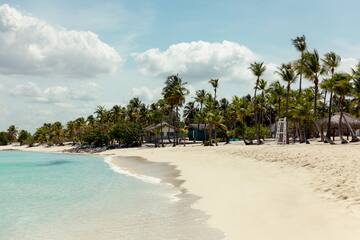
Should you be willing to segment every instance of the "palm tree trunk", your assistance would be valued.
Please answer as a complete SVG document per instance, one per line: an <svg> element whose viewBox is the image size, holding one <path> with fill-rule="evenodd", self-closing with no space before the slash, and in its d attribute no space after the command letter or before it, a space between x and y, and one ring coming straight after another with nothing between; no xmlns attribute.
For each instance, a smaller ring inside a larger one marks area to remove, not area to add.
<svg viewBox="0 0 360 240"><path fill-rule="evenodd" d="M204 127L204 131L203 129L204 133L204 137L203 144L205 145L207 138L206 134L207 136L206 131L207 133L207 125L205 122Z"/></svg>
<svg viewBox="0 0 360 240"><path fill-rule="evenodd" d="M333 94L333 90L332 92L331 90L330 95L329 107L328 114L327 130L326 138L327 137L329 140L331 137L331 125L332 109Z"/></svg>
<svg viewBox="0 0 360 240"><path fill-rule="evenodd" d="M212 146L212 124L209 124L209 146Z"/></svg>
<svg viewBox="0 0 360 240"><path fill-rule="evenodd" d="M197 139L198 141L198 137L200 130L200 120L203 121L202 118L202 111L203 105L204 104L200 103L200 110L199 115L200 113L201 118L198 119L197 133L195 135L196 139L194 139L194 141L195 143Z"/></svg>
<svg viewBox="0 0 360 240"><path fill-rule="evenodd" d="M286 144L289 144L289 140L288 125L289 127L288 120L288 113L289 97L290 87L289 83L287 87L286 100Z"/></svg>
<svg viewBox="0 0 360 240"><path fill-rule="evenodd" d="M300 143L301 143L305 142L303 141L303 137L301 129L301 122L298 120L297 126L299 138Z"/></svg>
<svg viewBox="0 0 360 240"><path fill-rule="evenodd" d="M343 112L343 108L342 99L340 101L340 112L339 127L339 136L342 144L347 143L347 142L343 137L342 124ZM343 97L339 97L341 98Z"/></svg>
<svg viewBox="0 0 360 240"><path fill-rule="evenodd" d="M179 138L178 134L179 122L178 116L179 112L178 106L176 106L176 117L175 115L176 120L176 124L175 129L176 127L175 132L175 139L176 137L175 145L178 145L179 143Z"/></svg>
<svg viewBox="0 0 360 240"><path fill-rule="evenodd" d="M258 146L260 143L260 134L259 134L260 132L258 118L257 100L256 98L257 96L257 90L259 79L258 77L257 82L255 87L254 96L254 113L256 129L256 136Z"/></svg>
<svg viewBox="0 0 360 240"><path fill-rule="evenodd" d="M305 144L308 144L307 135L307 124L308 123L304 122L304 138Z"/></svg>
<svg viewBox="0 0 360 240"><path fill-rule="evenodd" d="M343 116L343 118L348 128L348 129L350 132L352 138L352 142L356 142L359 141L359 140L356 135L351 126L348 122L345 116Z"/></svg>
<svg viewBox="0 0 360 240"><path fill-rule="evenodd" d="M314 124L318 132L319 134L320 132L321 138L322 143L324 140L324 135L323 133L316 122L317 118L317 103L318 89L318 85L319 81L317 77L314 82L315 83L314 102Z"/></svg>
<svg viewBox="0 0 360 240"><path fill-rule="evenodd" d="M217 137L217 130L215 125L214 128L214 133L215 145L218 146Z"/></svg>
<svg viewBox="0 0 360 240"><path fill-rule="evenodd" d="M300 64L301 64L300 69L299 84L299 96L301 95L302 91L302 83L303 73L304 57L304 51L301 51L301 55Z"/></svg>
<svg viewBox="0 0 360 240"><path fill-rule="evenodd" d="M161 142L161 146L164 147L163 136L163 124L162 126L163 121L161 121L160 128L160 134Z"/></svg>

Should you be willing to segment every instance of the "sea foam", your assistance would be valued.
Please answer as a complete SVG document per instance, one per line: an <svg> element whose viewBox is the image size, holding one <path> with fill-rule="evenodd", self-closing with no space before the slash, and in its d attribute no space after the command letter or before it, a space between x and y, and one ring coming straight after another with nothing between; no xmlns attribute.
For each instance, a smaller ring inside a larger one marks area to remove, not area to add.
<svg viewBox="0 0 360 240"><path fill-rule="evenodd" d="M161 179L149 176L138 174L134 173L122 168L119 166L113 163L112 162L112 157L105 157L104 161L109 165L112 170L118 173L126 175L143 181L148 183L155 184L159 184L161 183Z"/></svg>

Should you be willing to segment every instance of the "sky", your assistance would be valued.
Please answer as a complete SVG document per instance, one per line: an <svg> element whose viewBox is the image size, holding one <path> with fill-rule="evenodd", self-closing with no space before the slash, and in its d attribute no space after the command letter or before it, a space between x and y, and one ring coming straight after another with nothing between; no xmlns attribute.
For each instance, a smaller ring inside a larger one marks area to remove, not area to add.
<svg viewBox="0 0 360 240"><path fill-rule="evenodd" d="M244 95L252 91L254 80L248 69L249 63L263 60L268 68L264 78L270 82L278 79L274 73L277 65L291 61L299 56L291 44L291 39L305 33L310 50L315 48L322 54L333 50L343 58L341 71L348 71L358 61L360 54L359 32L357 28L358 12L360 2L353 0L338 1L334 0L275 0L271 1L251 0L196 1L182 0L103 0L65 0L61 1L49 0L16 0L6 1L0 0L0 129L5 129L11 124L15 124L18 128L33 131L45 122L62 121L63 123L74 118L91 114L98 105L110 107L116 104L126 104L132 97L138 97L147 104L159 98L166 76L178 73L188 84L192 93L197 89L210 89L209 78L220 78L219 96L230 99L235 95Z"/></svg>

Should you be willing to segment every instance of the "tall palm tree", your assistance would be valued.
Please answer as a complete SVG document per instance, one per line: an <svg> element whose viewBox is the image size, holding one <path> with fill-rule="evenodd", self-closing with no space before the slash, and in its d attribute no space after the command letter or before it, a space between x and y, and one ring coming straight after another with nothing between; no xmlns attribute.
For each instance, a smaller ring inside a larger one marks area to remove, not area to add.
<svg viewBox="0 0 360 240"><path fill-rule="evenodd" d="M185 121L185 124L189 124L193 122L197 113L198 109L195 106L195 102L191 101L187 103L184 108L184 112L183 117Z"/></svg>
<svg viewBox="0 0 360 240"><path fill-rule="evenodd" d="M308 144L307 137L307 123L313 121L313 116L311 112L312 105L310 101L308 101L307 97L303 97L305 98L299 98L298 102L292 110L291 108L291 114L295 120L296 118L300 126L298 126L299 130L299 136L302 140L302 133L301 126L304 126L304 132L303 130L304 135L303 138L305 143Z"/></svg>
<svg viewBox="0 0 360 240"><path fill-rule="evenodd" d="M281 112L282 98L285 94L285 91L284 86L278 81L274 81L270 86L270 93L273 99L274 99L275 105L277 104L276 116L275 120L276 120L281 117Z"/></svg>
<svg viewBox="0 0 360 240"><path fill-rule="evenodd" d="M343 116L345 101L346 96L350 95L353 88L353 87L350 81L352 77L348 74L337 74L336 77L337 80L334 86L334 91L339 97L339 107L340 111L339 128L339 135L342 143L347 143L347 142L343 137L342 124Z"/></svg>
<svg viewBox="0 0 360 240"><path fill-rule="evenodd" d="M198 120L197 133L199 133L200 129L200 122L204 123L203 114L203 106L206 100L206 96L207 94L205 90L197 90L195 96L195 100L200 106L200 108L198 114ZM205 139L204 140L205 142Z"/></svg>
<svg viewBox="0 0 360 240"><path fill-rule="evenodd" d="M96 118L102 123L106 122L108 119L108 113L105 107L106 106L102 106L98 105L94 113L96 114Z"/></svg>
<svg viewBox="0 0 360 240"><path fill-rule="evenodd" d="M263 62L253 62L255 63L251 63L249 68L255 77L256 77L256 81L254 91L254 112L256 128L256 132L257 144L261 144L260 139L260 129L258 115L257 96L257 92L259 85L260 80L262 75L263 75L266 70L266 67Z"/></svg>
<svg viewBox="0 0 360 240"><path fill-rule="evenodd" d="M216 105L217 96L217 92L219 81L219 79L213 79L209 80L209 82L212 86L214 90L214 99Z"/></svg>
<svg viewBox="0 0 360 240"><path fill-rule="evenodd" d="M179 75L170 75L165 82L165 86L163 89L162 93L166 102L171 106L172 111L173 113L175 108L175 119L173 116L173 124L176 128L174 146L177 144L178 140L178 131L179 111L179 107L180 107L184 104L186 95L188 95L189 91L186 87L187 82L183 82Z"/></svg>
<svg viewBox="0 0 360 240"><path fill-rule="evenodd" d="M215 110L208 111L206 115L206 119L209 125L209 145L212 146L212 131L214 128L214 137L215 145L218 146L217 137L217 133L216 129L219 128L226 130L227 129L225 125L224 124L224 118L220 110L215 109Z"/></svg>
<svg viewBox="0 0 360 240"><path fill-rule="evenodd" d="M326 79L320 84L321 88L325 89L326 91L330 92L330 96L328 114L327 131L326 136L326 141L331 143L332 142L330 138L331 136L331 125L332 109L334 89L336 83L341 77L340 75L336 75L336 74L331 77L332 78Z"/></svg>
<svg viewBox="0 0 360 240"><path fill-rule="evenodd" d="M260 106L259 111L259 123L263 124L264 116L264 111L263 111L265 107L264 104L265 100L265 94L267 90L267 84L268 84L266 80L262 79L260 79L258 87L258 91L259 89L261 92Z"/></svg>
<svg viewBox="0 0 360 240"><path fill-rule="evenodd" d="M335 53L333 52L328 52L330 53L326 53L324 59L322 59L323 64L325 72L330 74L331 79L334 76L335 70L340 64L341 60L341 57ZM326 104L327 91L325 88L324 104Z"/></svg>
<svg viewBox="0 0 360 240"><path fill-rule="evenodd" d="M301 35L303 36L299 36L294 39L292 39L292 43L296 50L300 52L301 56L300 56L298 72L299 72L299 95L301 94L302 90L302 86L303 68L304 54L307 48L306 39L305 35Z"/></svg>
<svg viewBox="0 0 360 240"><path fill-rule="evenodd" d="M304 55L304 62L303 60L304 68L304 73L305 77L312 81L314 84L314 104L313 109L314 123L317 129L317 131L321 134L321 138L323 141L323 134L318 125L316 122L317 116L317 107L319 84L319 79L320 75L324 73L324 69L321 65L320 62L320 58L318 53L315 49L312 53L307 51Z"/></svg>
<svg viewBox="0 0 360 240"><path fill-rule="evenodd" d="M354 87L353 92L353 98L354 96L352 107L353 105L353 113L358 117L360 117L360 63L358 63L356 67L352 69L352 79Z"/></svg>
<svg viewBox="0 0 360 240"><path fill-rule="evenodd" d="M286 100L286 119L287 117L286 126L287 131L286 134L286 144L289 144L288 128L289 110L289 96L291 88L291 84L292 84L296 81L297 77L297 75L294 69L291 64L282 64L279 68L278 66L278 71L276 71L276 75L277 73L282 79L284 81L287 83Z"/></svg>
<svg viewBox="0 0 360 240"><path fill-rule="evenodd" d="M219 83L219 79L211 79L209 82L212 86L214 90L214 99L213 104L212 111L215 111L216 110L218 105L217 100L217 91ZM217 147L217 140L216 138L217 134L217 130L215 126L214 131L216 145Z"/></svg>

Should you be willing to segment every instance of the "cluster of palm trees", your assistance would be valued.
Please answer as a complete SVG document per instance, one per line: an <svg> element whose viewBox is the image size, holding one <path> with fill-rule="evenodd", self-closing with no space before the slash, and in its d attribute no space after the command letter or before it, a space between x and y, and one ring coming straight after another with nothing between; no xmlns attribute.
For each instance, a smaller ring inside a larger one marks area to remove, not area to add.
<svg viewBox="0 0 360 240"><path fill-rule="evenodd" d="M330 135L331 119L334 113L340 112L340 127L344 120L343 115L344 111L360 118L360 64L352 69L350 73L337 72L342 58L333 52L326 53L322 58L316 50L309 50L307 44L305 36L299 36L292 40L293 45L299 53L299 59L280 65L275 73L279 80L271 82L262 79L267 69L264 62L254 62L248 67L254 76L254 93L242 97L234 96L230 101L225 98L218 99L219 79L212 79L208 82L214 91L209 92L203 89L196 91L195 96L186 102L189 92L187 85L179 75L172 75L167 77L162 93L162 98L151 104L147 105L141 102L139 98L132 98L126 106L115 105L109 110L99 105L94 113L86 118L81 117L69 122L64 127L60 122L46 123L32 135L23 129L19 134L14 126L10 126L7 133L1 133L0 138L8 138L7 142L15 141L17 135L19 143L32 145L38 143L52 145L59 145L67 141L88 146L107 146L117 144L128 146L138 146L142 144L147 134L146 127L150 125L168 123L174 127L175 133L172 145L178 145L180 139L185 139L188 124L196 124L199 132L201 126L205 129L203 141L204 145L217 145L219 140L228 142L232 139L243 139L246 143L250 143L254 140L260 145L266 137L272 136L271 127L281 118L287 118L287 144L292 134L292 141L298 140L302 143L307 142L307 138L321 136L322 141L331 143ZM317 120L327 117L328 121L326 129L319 125ZM309 88L304 88L304 80L308 80L311 84ZM339 131L340 139L345 142L341 126ZM298 87L293 86L298 81ZM155 132L162 137L161 133Z"/></svg>

